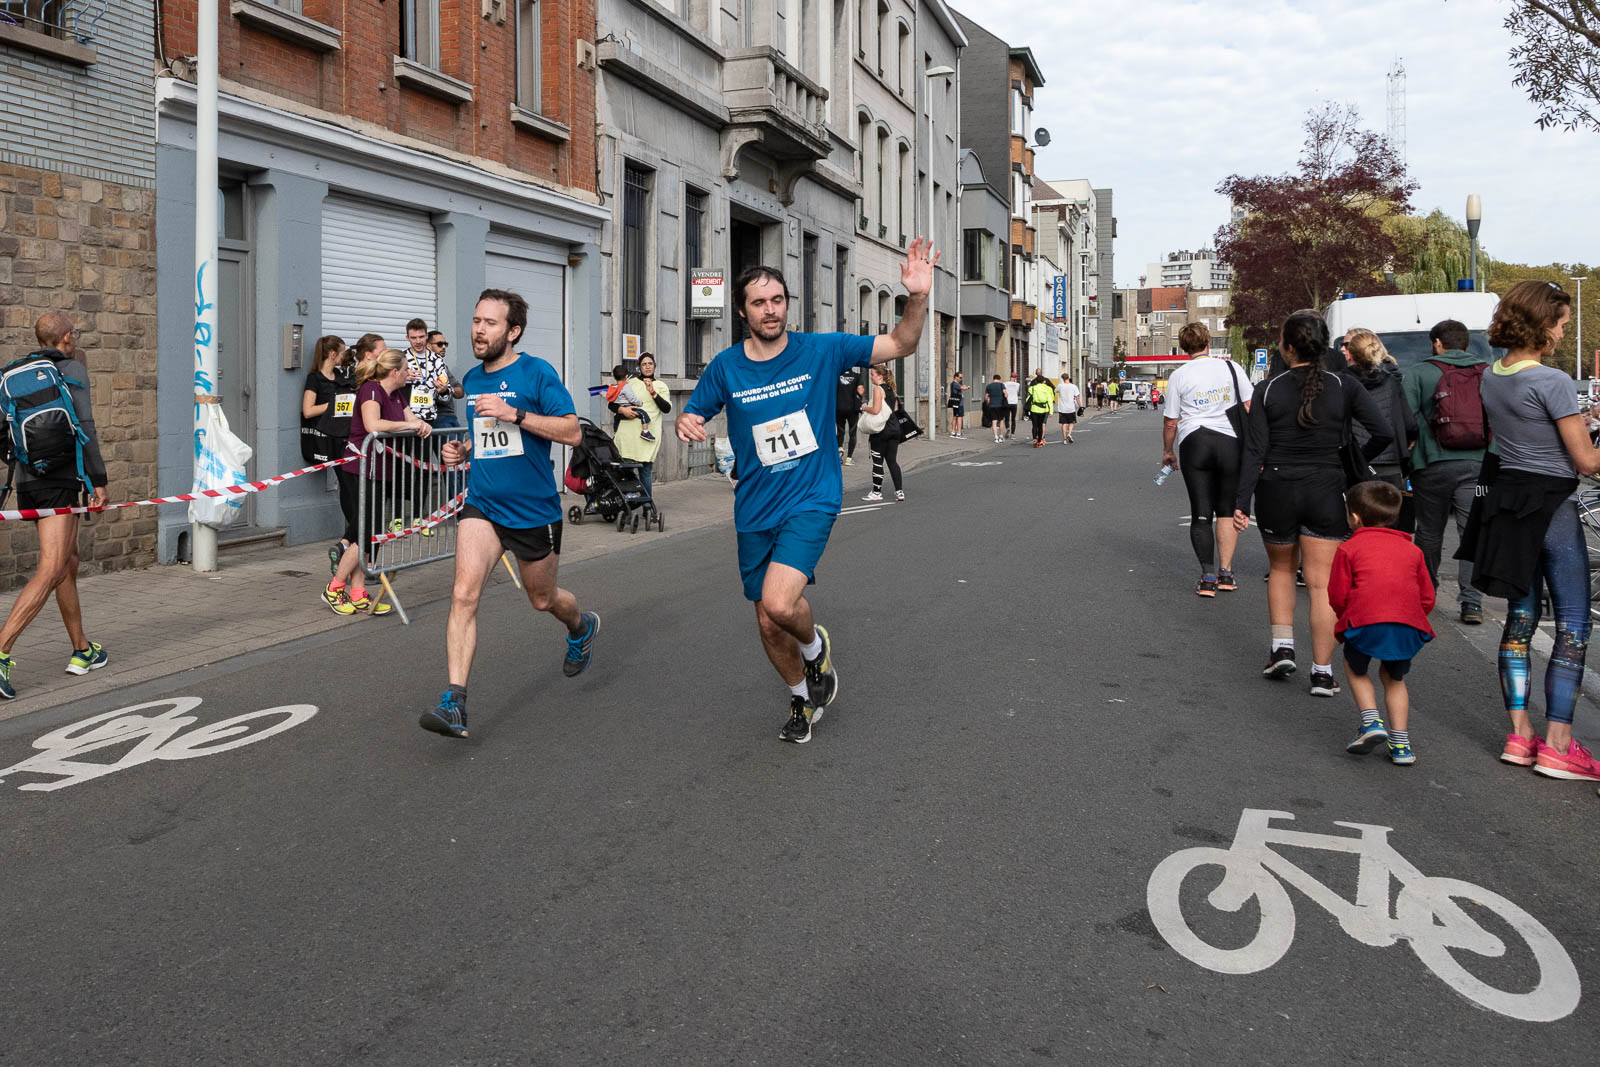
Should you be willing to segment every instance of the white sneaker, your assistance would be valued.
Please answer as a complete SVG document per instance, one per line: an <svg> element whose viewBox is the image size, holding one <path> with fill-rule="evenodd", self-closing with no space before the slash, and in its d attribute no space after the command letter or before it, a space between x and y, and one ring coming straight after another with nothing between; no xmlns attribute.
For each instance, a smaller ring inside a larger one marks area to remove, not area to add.
<svg viewBox="0 0 1600 1067"><path fill-rule="evenodd" d="M884 498L880 492L873 491L860 498L864 501L882 501Z"/></svg>
<svg viewBox="0 0 1600 1067"><path fill-rule="evenodd" d="M895 495L898 502L904 502L906 498L905 499L905 494L902 490L897 490Z"/></svg>

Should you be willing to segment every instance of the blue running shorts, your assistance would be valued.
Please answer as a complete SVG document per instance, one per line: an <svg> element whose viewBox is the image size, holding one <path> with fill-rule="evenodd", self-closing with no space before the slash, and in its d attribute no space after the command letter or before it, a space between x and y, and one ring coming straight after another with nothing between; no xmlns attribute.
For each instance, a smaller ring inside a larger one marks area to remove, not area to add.
<svg viewBox="0 0 1600 1067"><path fill-rule="evenodd" d="M790 516L779 526L769 530L737 533L738 558L746 598L753 603L760 600L768 564L775 562L788 566L805 574L810 585L815 583L815 570L826 547L836 515L820 512L804 512Z"/></svg>

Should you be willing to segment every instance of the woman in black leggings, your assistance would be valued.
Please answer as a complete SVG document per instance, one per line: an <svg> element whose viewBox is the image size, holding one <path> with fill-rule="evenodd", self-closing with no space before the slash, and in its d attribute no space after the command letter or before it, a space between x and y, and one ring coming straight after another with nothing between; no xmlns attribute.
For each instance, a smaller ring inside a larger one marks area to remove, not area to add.
<svg viewBox="0 0 1600 1067"><path fill-rule="evenodd" d="M897 501L905 501L901 470L897 461L900 434L892 418L882 429L868 437L872 467L872 490L861 499L868 501L883 500L882 490L886 467L891 477ZM898 401L893 375L885 366L873 366L870 373L872 385L869 401L863 408L863 413L877 415L885 404L891 413L898 408Z"/></svg>
<svg viewBox="0 0 1600 1067"><path fill-rule="evenodd" d="M1173 372L1166 389L1163 425L1163 463L1178 466L1188 493L1191 514L1190 539L1202 572L1196 594L1213 598L1218 590L1231 591L1238 588L1231 568L1238 535L1231 521L1239 475L1241 444L1226 414L1229 408L1242 401L1248 409L1247 380L1230 359L1209 359L1210 333L1203 323L1191 322L1179 332L1179 344L1192 361Z"/></svg>
<svg viewBox="0 0 1600 1067"><path fill-rule="evenodd" d="M1268 598L1272 643L1264 677L1278 680L1294 672L1295 554L1298 545L1308 597L1312 647L1311 694L1331 698L1341 690L1332 673L1336 616L1328 600L1328 584L1334 553L1349 533L1344 500L1345 477L1340 452L1352 419L1358 420L1371 435L1362 450L1369 462L1392 442L1392 430L1365 389L1350 377L1323 369L1331 335L1324 319L1314 311L1296 311L1283 324L1279 347L1288 370L1256 386L1246 424L1246 438L1233 522L1239 533L1249 528L1252 501L1270 563Z"/></svg>

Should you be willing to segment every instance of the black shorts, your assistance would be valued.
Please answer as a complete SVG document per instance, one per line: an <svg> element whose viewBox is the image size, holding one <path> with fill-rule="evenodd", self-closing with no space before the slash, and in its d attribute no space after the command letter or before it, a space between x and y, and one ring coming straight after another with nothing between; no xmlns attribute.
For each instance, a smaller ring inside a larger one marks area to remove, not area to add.
<svg viewBox="0 0 1600 1067"><path fill-rule="evenodd" d="M553 554L559 556L562 542L563 524L560 520L551 524L526 529L509 527L493 522L479 509L470 504L464 506L460 513L460 520L477 519L490 522L503 548L525 562L538 562Z"/></svg>
<svg viewBox="0 0 1600 1067"><path fill-rule="evenodd" d="M1364 677L1368 676L1373 658L1345 643L1343 652L1348 673ZM1381 669L1387 672L1391 680L1398 682L1403 681L1412 664L1412 659L1394 661L1384 661Z"/></svg>
<svg viewBox="0 0 1600 1067"><path fill-rule="evenodd" d="M1058 413L1059 424L1064 425L1071 425L1076 423L1077 419L1076 413L1071 412L1067 413Z"/></svg>
<svg viewBox="0 0 1600 1067"><path fill-rule="evenodd" d="M1345 540L1350 534L1345 510L1343 470L1335 468L1290 467L1268 467L1263 471L1255 493L1255 517L1265 543L1279 545L1293 544L1301 536L1332 540Z"/></svg>
<svg viewBox="0 0 1600 1067"><path fill-rule="evenodd" d="M28 486L17 488L17 507L22 510L59 508L79 506L84 503L82 486L77 483L59 484L36 482Z"/></svg>

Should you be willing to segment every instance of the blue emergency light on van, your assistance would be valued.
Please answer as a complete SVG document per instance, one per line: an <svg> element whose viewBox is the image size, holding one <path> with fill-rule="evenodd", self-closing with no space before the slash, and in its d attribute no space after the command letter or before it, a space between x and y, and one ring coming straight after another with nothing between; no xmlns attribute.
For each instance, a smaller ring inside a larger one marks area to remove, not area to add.
<svg viewBox="0 0 1600 1067"><path fill-rule="evenodd" d="M1468 278L1458 279L1456 288L1458 292L1471 292L1475 290L1473 280Z"/></svg>

